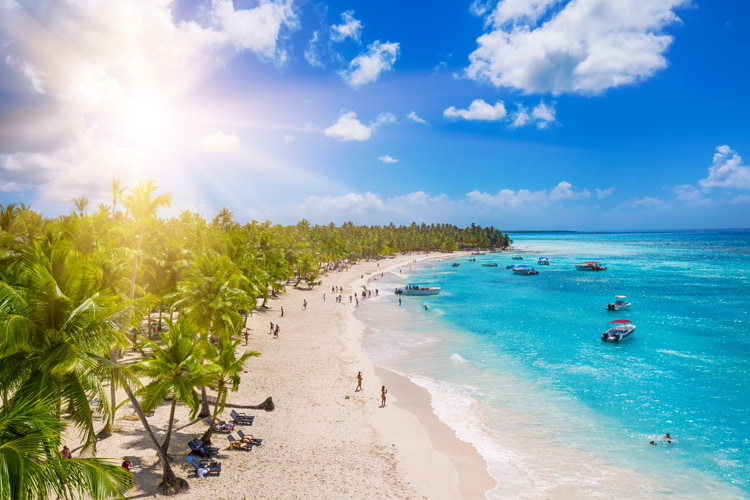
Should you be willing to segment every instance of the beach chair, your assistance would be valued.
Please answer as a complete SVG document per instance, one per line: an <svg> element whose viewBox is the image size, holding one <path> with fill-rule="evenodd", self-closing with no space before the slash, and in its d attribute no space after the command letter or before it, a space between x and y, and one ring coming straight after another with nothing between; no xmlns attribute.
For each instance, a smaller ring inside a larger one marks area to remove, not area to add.
<svg viewBox="0 0 750 500"><path fill-rule="evenodd" d="M194 444L198 447L202 447L203 449L208 451L214 453L214 454L218 452L219 448L213 447L210 446L210 441L208 444L204 444L199 438L194 438L192 441L193 445Z"/></svg>
<svg viewBox="0 0 750 500"><path fill-rule="evenodd" d="M237 440L230 434L226 437L230 444L229 447L230 450L235 450L252 451L253 444L247 443L243 443Z"/></svg>
<svg viewBox="0 0 750 500"><path fill-rule="evenodd" d="M209 417L205 421L209 426L213 426L214 432L225 433L231 433L233 429L233 424L229 424L221 423L214 424L214 420Z"/></svg>
<svg viewBox="0 0 750 500"><path fill-rule="evenodd" d="M250 435L246 435L242 430L238 430L238 435L240 436L240 440L243 441L247 440L248 443L254 446L262 446L262 443L263 439L254 438L254 436Z"/></svg>
<svg viewBox="0 0 750 500"><path fill-rule="evenodd" d="M250 416L243 414L238 413L235 409L230 412L230 415L234 423L238 425L252 425L255 417L254 416Z"/></svg>
<svg viewBox="0 0 750 500"><path fill-rule="evenodd" d="M209 475L214 474L219 476L221 472L221 463L213 461L205 460L199 460L192 456L189 456L185 459L193 465L195 469L195 473L196 477L200 477L199 469L203 469L203 475Z"/></svg>
<svg viewBox="0 0 750 500"><path fill-rule="evenodd" d="M198 455L202 457L209 458L218 453L218 449L214 448L208 448L201 445L196 445L195 441L191 441L187 443L191 450L190 455L194 454Z"/></svg>

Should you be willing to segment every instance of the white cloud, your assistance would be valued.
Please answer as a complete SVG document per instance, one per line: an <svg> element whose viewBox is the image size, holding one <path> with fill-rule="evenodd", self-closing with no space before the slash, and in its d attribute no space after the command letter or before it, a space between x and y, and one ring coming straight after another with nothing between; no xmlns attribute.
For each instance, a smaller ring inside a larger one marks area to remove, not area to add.
<svg viewBox="0 0 750 500"><path fill-rule="evenodd" d="M516 190L504 189L494 194L478 191L474 191L467 193L467 198L474 204L507 209L517 208L527 205L540 205L545 206L563 201L589 198L591 193L587 190L575 192L568 181L562 181L552 189L548 190L532 191L524 189Z"/></svg>
<svg viewBox="0 0 750 500"><path fill-rule="evenodd" d="M341 15L342 24L338 25L331 25L331 39L338 42L350 38L359 43L360 41L361 32L363 28L362 22L354 18L354 10L344 11Z"/></svg>
<svg viewBox="0 0 750 500"><path fill-rule="evenodd" d="M28 81L34 91L40 94L45 94L43 83L43 78L47 75L30 64L25 62L17 61L12 55L7 55L5 61L6 65L12 69L20 72Z"/></svg>
<svg viewBox="0 0 750 500"><path fill-rule="evenodd" d="M492 0L474 0L469 7L470 12L474 15L480 17L487 13L491 9L493 4Z"/></svg>
<svg viewBox="0 0 750 500"><path fill-rule="evenodd" d="M218 154L226 154L234 152L238 150L242 140L233 132L229 134L219 130L220 131L215 131L202 137L196 143L196 149L205 153Z"/></svg>
<svg viewBox="0 0 750 500"><path fill-rule="evenodd" d="M388 124L398 123L398 119L393 113L387 112L383 112L378 115L375 121L372 125L373 129L383 125Z"/></svg>
<svg viewBox="0 0 750 500"><path fill-rule="evenodd" d="M426 120L418 116L415 111L410 111L406 116L407 119L413 122L421 124L427 124Z"/></svg>
<svg viewBox="0 0 750 500"><path fill-rule="evenodd" d="M388 155L385 155L377 158L379 160L384 163L390 164L399 162L399 160L392 157Z"/></svg>
<svg viewBox="0 0 750 500"><path fill-rule="evenodd" d="M511 114L511 128L517 128L522 127L528 123L531 119L528 108L519 103L516 106L516 111Z"/></svg>
<svg viewBox="0 0 750 500"><path fill-rule="evenodd" d="M554 104L548 105L542 101L536 106L535 106L532 112L532 117L536 120L537 128L542 129L547 128L550 124L556 122L556 110Z"/></svg>
<svg viewBox="0 0 750 500"><path fill-rule="evenodd" d="M324 66L321 60L321 57L318 52L319 52L318 45L320 41L320 31L314 30L312 35L310 39L304 52L304 56L307 61L311 66L322 67Z"/></svg>
<svg viewBox="0 0 750 500"><path fill-rule="evenodd" d="M596 196L600 199L604 199L614 194L615 190L615 188L611 187L603 190L598 188L595 189Z"/></svg>
<svg viewBox="0 0 750 500"><path fill-rule="evenodd" d="M665 205L664 201L658 198L652 197L641 197L628 201L622 205L626 207L637 208L655 208L660 207Z"/></svg>
<svg viewBox="0 0 750 500"><path fill-rule="evenodd" d="M284 141L288 143L294 142L296 138L294 135L288 134L283 136Z"/></svg>
<svg viewBox="0 0 750 500"><path fill-rule="evenodd" d="M224 39L240 50L250 50L267 59L280 63L285 62L288 58L286 50L279 47L279 43L283 29L292 30L297 29L299 22L293 7L293 0L261 0L258 6L250 9L235 10L232 0L211 0L211 14L215 24L219 26Z"/></svg>
<svg viewBox="0 0 750 500"><path fill-rule="evenodd" d="M467 109L457 109L453 106L445 109L443 114L447 118L452 118L456 119L461 118L467 120L496 121L504 119L507 114L503 101L497 101L493 106L480 99L475 99Z"/></svg>
<svg viewBox="0 0 750 500"><path fill-rule="evenodd" d="M376 41L368 45L368 51L359 55L350 62L348 69L340 71L339 73L347 84L353 87L357 87L369 83L376 81L382 72L391 70L399 55L400 44L396 42L381 43L380 41Z"/></svg>
<svg viewBox="0 0 750 500"><path fill-rule="evenodd" d="M671 189L675 195L677 200L691 204L698 205L710 203L710 201L702 196L701 191L691 184L685 184L676 186Z"/></svg>
<svg viewBox="0 0 750 500"><path fill-rule="evenodd" d="M357 141L365 141L369 139L373 132L372 128L364 124L358 120L354 111L350 111L340 115L337 121L331 126L324 131L325 135L335 138L343 142L354 140Z"/></svg>
<svg viewBox="0 0 750 500"><path fill-rule="evenodd" d="M750 195L744 194L734 197L730 202L730 203L735 204L746 203L750 203Z"/></svg>
<svg viewBox="0 0 750 500"><path fill-rule="evenodd" d="M708 170L708 177L699 181L701 187L707 190L715 187L741 189L750 189L750 167L742 165L742 158L733 150L727 145L721 145L716 148L716 152L713 157L712 165Z"/></svg>
<svg viewBox="0 0 750 500"><path fill-rule="evenodd" d="M466 69L467 77L477 80L487 81L496 86L518 89L526 93L574 93L595 94L611 88L642 81L668 65L665 54L674 37L664 33L666 27L680 21L673 9L690 5L690 0L577 0L566 3L554 0L505 0L498 3L486 19L490 30L477 39L478 47L470 56L470 64ZM489 3L482 1L472 4L472 12L482 15L489 11Z"/></svg>

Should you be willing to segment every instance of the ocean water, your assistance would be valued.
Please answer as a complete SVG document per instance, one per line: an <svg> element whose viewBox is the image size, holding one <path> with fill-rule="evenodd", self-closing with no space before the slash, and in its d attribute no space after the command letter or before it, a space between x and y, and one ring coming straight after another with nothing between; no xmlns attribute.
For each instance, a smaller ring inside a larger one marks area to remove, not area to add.
<svg viewBox="0 0 750 500"><path fill-rule="evenodd" d="M405 375L431 392L436 414L487 459L490 472L499 482L488 498L750 498L750 231L700 231L692 232L596 234L513 234L515 251L477 256L477 262L446 257L384 273L367 286L380 290L378 297L361 303L356 316L365 323L364 348L375 363ZM603 343L598 337L613 319L630 319L638 326L633 338L621 344ZM392 289L407 282L437 282L444 288L438 297L402 297L401 307ZM534 276L519 276L504 267L519 253L541 273ZM633 304L630 311L608 312L606 306L616 294L626 295ZM598 259L609 267L601 272L576 271L573 263ZM538 256L549 257L550 266L536 265ZM666 431L675 439L670 445L661 437ZM483 261L498 262L498 267L481 267Z"/></svg>

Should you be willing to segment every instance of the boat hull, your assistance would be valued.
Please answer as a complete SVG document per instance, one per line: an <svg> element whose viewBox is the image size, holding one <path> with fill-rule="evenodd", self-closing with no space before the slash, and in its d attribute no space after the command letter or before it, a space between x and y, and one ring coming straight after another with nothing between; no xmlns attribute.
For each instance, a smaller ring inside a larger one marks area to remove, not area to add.
<svg viewBox="0 0 750 500"><path fill-rule="evenodd" d="M439 289L435 290L405 290L397 289L396 293L400 295L407 296L424 296L437 295L441 292Z"/></svg>
<svg viewBox="0 0 750 500"><path fill-rule="evenodd" d="M633 337L636 329L635 325L629 325L629 328L616 327L608 330L601 334L601 340L603 341L613 343L620 343Z"/></svg>

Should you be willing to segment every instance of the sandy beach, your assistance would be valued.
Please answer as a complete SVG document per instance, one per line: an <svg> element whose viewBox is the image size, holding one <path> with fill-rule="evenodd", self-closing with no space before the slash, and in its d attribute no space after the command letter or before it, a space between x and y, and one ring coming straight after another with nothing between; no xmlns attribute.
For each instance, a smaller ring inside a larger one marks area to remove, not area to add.
<svg viewBox="0 0 750 500"><path fill-rule="evenodd" d="M263 440L263 446L248 452L227 450L226 434L214 434L212 442L222 450L217 458L222 464L221 476L197 480L185 459L189 451L186 442L205 433L206 423L190 419L186 408L179 404L170 449L175 471L190 482L190 490L180 498L213 499L272 498L307 498L481 499L496 483L487 472L487 464L471 445L462 441L432 412L429 393L400 375L372 365L359 345L363 325L353 317L355 304L348 297L361 289L371 275L414 261L429 258L423 254L359 263L348 270L329 273L321 278L323 283L312 290L287 287L287 292L268 301L269 308L256 310L247 322L251 333L246 347L243 340L240 350L259 350L263 356L249 359L239 392L231 393L221 418L226 420L233 405L258 405L271 395L276 406L275 411L237 409L256 416L253 426L239 428ZM130 458L134 465L137 486L126 495L130 498L147 498L154 495L162 474L156 456L129 404L118 411L115 435L98 443L98 457ZM149 419L160 441L166 428L169 406L166 402ZM387 407L380 407L380 385L388 387ZM330 288L344 286L342 303L337 303ZM269 334L269 322L281 325L278 339ZM355 392L357 371L363 372L363 391Z"/></svg>

